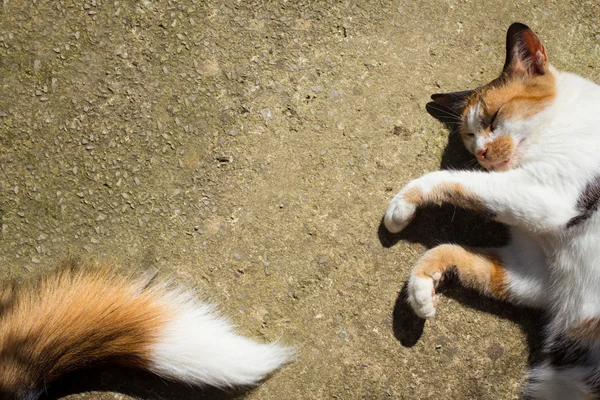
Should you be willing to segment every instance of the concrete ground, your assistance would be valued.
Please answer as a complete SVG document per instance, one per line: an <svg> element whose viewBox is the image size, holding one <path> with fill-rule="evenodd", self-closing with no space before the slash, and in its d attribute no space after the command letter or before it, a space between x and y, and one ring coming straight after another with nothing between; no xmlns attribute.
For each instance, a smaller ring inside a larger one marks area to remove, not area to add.
<svg viewBox="0 0 600 400"><path fill-rule="evenodd" d="M535 362L540 326L536 313L515 309L450 287L440 299L438 317L424 324L410 313L399 296L412 264L427 247L449 241L484 245L501 239L502 228L465 212L446 207L423 210L405 233L393 238L378 228L389 199L409 180L442 167L465 168L473 164L446 127L428 114L425 108L431 93L471 88L492 79L503 65L505 31L512 21L526 22L542 37L554 66L600 81L600 3L594 1L399 0L357 1L129 1L3 0L0 17L0 277L24 279L51 268L63 257L115 262L127 268L157 269L176 278L221 306L244 334L263 341L278 341L298 347L300 357L253 391L233 393L201 392L139 374L110 370L78 374L55 386L50 398L89 399L190 399L195 398L288 399L518 399L528 362Z"/></svg>

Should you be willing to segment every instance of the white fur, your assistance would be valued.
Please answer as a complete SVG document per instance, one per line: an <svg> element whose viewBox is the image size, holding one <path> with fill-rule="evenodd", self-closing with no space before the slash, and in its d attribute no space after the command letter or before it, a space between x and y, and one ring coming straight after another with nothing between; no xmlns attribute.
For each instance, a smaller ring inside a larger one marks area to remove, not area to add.
<svg viewBox="0 0 600 400"><path fill-rule="evenodd" d="M511 242L505 247L497 249L497 251L503 261L507 274L509 288L509 292L514 303L532 307L543 308L549 306L547 293L550 283L550 274L547 264L546 257L541 247L534 237L513 227L511 231Z"/></svg>
<svg viewBox="0 0 600 400"><path fill-rule="evenodd" d="M548 330L550 337L568 333L569 329L591 318L600 318L600 209L585 221L567 228L569 220L581 214L578 201L587 184L600 176L600 87L584 78L549 67L547 73L555 74L557 86L556 98L548 108L527 119L501 120L495 130L496 135L510 135L519 145L515 153L512 168L506 172L452 171L433 172L411 182L392 199L384 218L385 226L393 232L403 229L413 217L416 207L404 200L403 196L407 189L418 187L424 194L439 184L458 184L478 197L495 216L497 220L512 227L512 239L508 246L498 249L507 273L509 297L513 302L546 309L552 318ZM581 369L558 371L547 368L532 371L539 381L528 389L539 399L577 399L584 390L577 377L583 373ZM408 289L409 299L417 315L427 318L435 315L434 300L431 293L434 281L411 278ZM465 121L471 130L476 124L476 106ZM477 138L469 138L470 148ZM589 347L598 345L590 342Z"/></svg>
<svg viewBox="0 0 600 400"><path fill-rule="evenodd" d="M218 387L229 387L239 385L255 385L269 374L291 360L295 354L291 349L274 344L263 344L236 334L228 321L216 315L212 307L200 303L184 293L171 294L164 297L165 306L174 312L174 316L163 331L162 335L152 349L152 365L150 369L158 375L198 385L206 384Z"/></svg>
<svg viewBox="0 0 600 400"><path fill-rule="evenodd" d="M478 122L480 115L479 108L480 110L479 104L477 104L471 108L467 116L467 126L469 131L473 134L478 131L479 127L479 122Z"/></svg>
<svg viewBox="0 0 600 400"><path fill-rule="evenodd" d="M384 223L386 227L390 232L395 233L402 231L410 222L414 217L416 210L416 206L405 201L404 202L403 195L407 188L404 189L404 190L394 197L388 208L384 217Z"/></svg>
<svg viewBox="0 0 600 400"><path fill-rule="evenodd" d="M432 278L418 277L413 274L410 279L408 287L408 292L407 294L408 300L416 314L422 318L431 318L435 316L436 310L436 303L437 301L434 288L436 284Z"/></svg>

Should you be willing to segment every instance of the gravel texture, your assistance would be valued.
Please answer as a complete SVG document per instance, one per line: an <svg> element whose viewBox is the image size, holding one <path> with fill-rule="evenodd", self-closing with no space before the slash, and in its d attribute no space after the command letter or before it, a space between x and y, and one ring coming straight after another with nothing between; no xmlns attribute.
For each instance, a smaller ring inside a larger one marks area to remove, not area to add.
<svg viewBox="0 0 600 400"><path fill-rule="evenodd" d="M484 245L501 239L502 228L465 212L446 207L423 210L404 234L391 238L379 229L380 219L392 195L411 179L442 167L466 168L472 163L445 125L427 114L426 105L431 93L469 88L492 79L503 65L505 32L511 21L523 21L539 33L555 66L600 81L600 4L596 1L498 1L494 0L360 1L88 1L3 0L0 15L0 278L27 279L68 256L121 264L125 268L156 269L183 282L216 303L237 324L241 333L265 341L278 340L298 347L299 358L256 389L242 393L201 392L139 374L110 370L79 374L54 387L54 397L76 399L171 399L214 398L266 399L517 399L526 369L539 347L539 324L535 313L513 308L449 287L440 299L438 317L424 324L414 318L399 296L412 264L426 248L445 241Z"/></svg>

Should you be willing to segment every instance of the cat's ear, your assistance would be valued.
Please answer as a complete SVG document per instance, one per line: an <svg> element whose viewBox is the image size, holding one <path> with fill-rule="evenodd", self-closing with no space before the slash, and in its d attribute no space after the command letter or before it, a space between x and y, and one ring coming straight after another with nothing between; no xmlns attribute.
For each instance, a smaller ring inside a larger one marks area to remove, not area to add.
<svg viewBox="0 0 600 400"><path fill-rule="evenodd" d="M444 107L454 111L460 114L463 112L468 102L468 99L474 91L472 90L467 90L465 91L454 92L448 93L440 93L431 95L431 99L436 103Z"/></svg>
<svg viewBox="0 0 600 400"><path fill-rule="evenodd" d="M506 58L503 73L509 75L516 74L525 74L530 76L541 75L546 73L548 65L548 60L545 48L536 34L527 26L521 23L512 23L507 32L506 45Z"/></svg>

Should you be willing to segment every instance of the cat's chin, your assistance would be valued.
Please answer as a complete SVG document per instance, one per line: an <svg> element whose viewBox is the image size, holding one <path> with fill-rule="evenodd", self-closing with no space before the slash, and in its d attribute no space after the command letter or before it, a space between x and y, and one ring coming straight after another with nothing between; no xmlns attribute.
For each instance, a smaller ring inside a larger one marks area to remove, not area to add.
<svg viewBox="0 0 600 400"><path fill-rule="evenodd" d="M478 160L480 165L487 170L500 172L509 170L517 166L516 158L513 154L510 158L503 161L498 162L494 163L486 162Z"/></svg>
<svg viewBox="0 0 600 400"><path fill-rule="evenodd" d="M505 171L512 168L514 165L513 161L514 157L512 157L507 160L500 162L501 163L492 164L489 169L495 171Z"/></svg>

